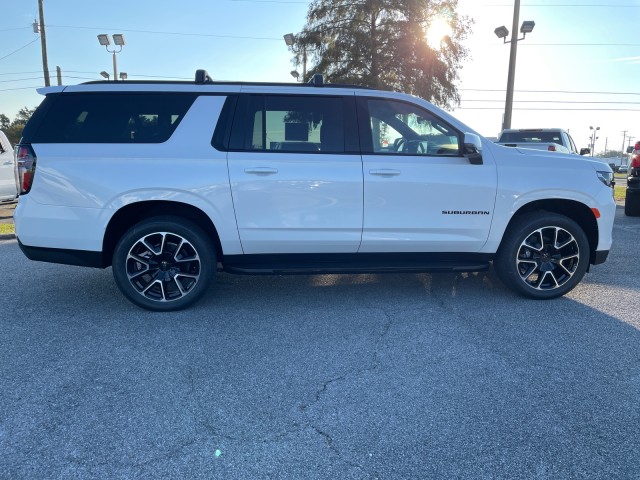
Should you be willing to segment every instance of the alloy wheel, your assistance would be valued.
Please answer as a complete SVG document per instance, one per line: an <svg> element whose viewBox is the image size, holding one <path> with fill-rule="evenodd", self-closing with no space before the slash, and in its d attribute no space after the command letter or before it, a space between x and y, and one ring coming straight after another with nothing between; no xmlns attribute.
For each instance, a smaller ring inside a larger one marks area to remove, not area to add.
<svg viewBox="0 0 640 480"><path fill-rule="evenodd" d="M537 229L527 236L518 249L516 258L517 270L520 277L527 285L537 290L552 290L560 287L572 278L580 263L580 250L577 241L569 231L556 226L550 226Z"/></svg>
<svg viewBox="0 0 640 480"><path fill-rule="evenodd" d="M142 296L150 300L158 302L171 302L182 298L190 293L199 281L201 273L201 261L197 251L190 242L178 234L166 232L156 232L143 236L135 242L129 251L125 261L127 277L134 289Z"/></svg>

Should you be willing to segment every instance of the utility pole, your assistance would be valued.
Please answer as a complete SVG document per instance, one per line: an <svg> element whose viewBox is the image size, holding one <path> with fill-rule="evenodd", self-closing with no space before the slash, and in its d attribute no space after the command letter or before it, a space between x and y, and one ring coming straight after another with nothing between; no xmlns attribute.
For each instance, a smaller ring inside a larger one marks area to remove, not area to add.
<svg viewBox="0 0 640 480"><path fill-rule="evenodd" d="M508 73L508 77L503 125L503 130L511 128L514 89L515 73L515 69L517 50L517 41L520 5L520 0L516 0L514 3L514 8L512 30L512 36L510 48L510 55Z"/></svg>
<svg viewBox="0 0 640 480"><path fill-rule="evenodd" d="M625 157L625 147L626 135L628 131L624 130L626 131L621 132L623 133L623 138L621 150L621 160L624 161Z"/></svg>
<svg viewBox="0 0 640 480"><path fill-rule="evenodd" d="M56 66L57 81L57 85L60 86L62 85L62 75L61 68L58 66Z"/></svg>
<svg viewBox="0 0 640 480"><path fill-rule="evenodd" d="M42 52L43 69L45 86L50 86L50 81L48 65L46 43L46 37L44 17L43 6L43 0L38 0L39 9L40 29Z"/></svg>

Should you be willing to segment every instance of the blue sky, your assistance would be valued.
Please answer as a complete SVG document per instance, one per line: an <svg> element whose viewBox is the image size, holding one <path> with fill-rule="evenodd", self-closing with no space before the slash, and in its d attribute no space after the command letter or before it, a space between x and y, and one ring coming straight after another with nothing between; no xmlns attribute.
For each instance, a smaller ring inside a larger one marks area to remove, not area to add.
<svg viewBox="0 0 640 480"><path fill-rule="evenodd" d="M111 55L96 40L99 33L124 33L127 43L118 57L118 70L127 72L130 79L159 78L192 79L196 68L206 68L216 80L291 81L291 57L282 38L283 34L300 30L304 24L309 2L304 0L183 0L179 3L113 0L103 3L74 0L44 0L49 66L55 84L55 66L61 66L64 84L73 84L100 78L99 71L112 71ZM640 23L640 0L521 0L520 20L535 20L535 30L518 44L513 119L513 128L558 127L569 129L579 147L587 146L590 134L589 126L600 126L595 150L621 149L623 129L640 139L640 41L635 29ZM460 73L461 105L450 112L486 136L496 136L501 129L510 48L492 33L497 26L504 25L511 30L514 2L507 0L459 0L459 12L474 19L473 33L467 42L471 56ZM40 43L30 27L39 10L37 0L23 0L18 2L5 2L0 20L0 112L12 118L22 106L37 106L41 98L34 89L43 85Z"/></svg>

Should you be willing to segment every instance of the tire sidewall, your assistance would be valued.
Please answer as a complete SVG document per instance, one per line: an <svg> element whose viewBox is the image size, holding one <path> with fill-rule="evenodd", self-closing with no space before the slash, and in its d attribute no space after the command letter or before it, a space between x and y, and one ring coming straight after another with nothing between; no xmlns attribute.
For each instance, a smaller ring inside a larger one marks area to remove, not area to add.
<svg viewBox="0 0 640 480"><path fill-rule="evenodd" d="M571 291L582 279L588 268L590 260L590 249L588 239L582 228L573 220L563 215L547 212L534 212L524 215L515 221L509 228L494 259L494 268L501 281L510 288L520 294L533 299L550 299L559 297ZM519 248L524 240L535 231L545 227L559 227L569 232L577 242L579 250L579 261L577 269L569 280L561 286L550 290L538 290L525 283L518 272L516 260Z"/></svg>
<svg viewBox="0 0 640 480"><path fill-rule="evenodd" d="M192 222L178 217L164 216L150 218L139 223L130 228L119 240L114 250L112 261L112 270L116 284L125 297L133 303L145 309L155 311L173 311L183 309L193 304L204 294L215 274L217 262L214 248L211 241L201 228ZM165 232L177 234L190 242L198 254L200 261L200 278L191 291L179 299L167 302L160 302L148 299L137 292L128 279L126 268L126 259L131 248L140 238L156 232Z"/></svg>

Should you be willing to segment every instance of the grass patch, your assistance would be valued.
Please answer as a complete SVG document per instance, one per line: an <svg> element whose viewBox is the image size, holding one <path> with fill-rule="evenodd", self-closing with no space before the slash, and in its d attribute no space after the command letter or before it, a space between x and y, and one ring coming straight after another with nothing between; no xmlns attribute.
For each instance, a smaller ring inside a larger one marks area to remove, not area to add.
<svg viewBox="0 0 640 480"><path fill-rule="evenodd" d="M16 234L15 233L15 228L13 224L0 224L0 235Z"/></svg>
<svg viewBox="0 0 640 480"><path fill-rule="evenodd" d="M614 191L614 197L616 201L621 201L625 200L627 186L615 186Z"/></svg>

